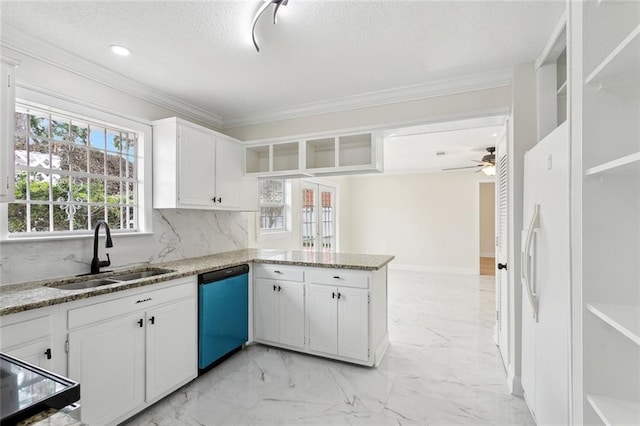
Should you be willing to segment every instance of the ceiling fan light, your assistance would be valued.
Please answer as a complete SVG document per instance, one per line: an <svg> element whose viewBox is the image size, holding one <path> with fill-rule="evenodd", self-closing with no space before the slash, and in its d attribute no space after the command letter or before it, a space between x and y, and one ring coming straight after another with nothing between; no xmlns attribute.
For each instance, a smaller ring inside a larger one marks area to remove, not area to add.
<svg viewBox="0 0 640 426"><path fill-rule="evenodd" d="M490 165L492 166L487 166L483 168L482 167L482 171L485 175L490 176L495 176L496 174L496 169L495 165Z"/></svg>

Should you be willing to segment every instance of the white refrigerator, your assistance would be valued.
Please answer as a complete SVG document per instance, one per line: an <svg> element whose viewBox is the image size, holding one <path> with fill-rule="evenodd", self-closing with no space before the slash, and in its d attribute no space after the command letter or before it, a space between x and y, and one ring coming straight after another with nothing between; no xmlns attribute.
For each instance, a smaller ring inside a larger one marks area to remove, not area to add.
<svg viewBox="0 0 640 426"><path fill-rule="evenodd" d="M570 202L570 166L568 125L566 121L525 154L524 175L524 195L521 259L522 307L522 367L521 378L526 402L538 425L570 425Z"/></svg>

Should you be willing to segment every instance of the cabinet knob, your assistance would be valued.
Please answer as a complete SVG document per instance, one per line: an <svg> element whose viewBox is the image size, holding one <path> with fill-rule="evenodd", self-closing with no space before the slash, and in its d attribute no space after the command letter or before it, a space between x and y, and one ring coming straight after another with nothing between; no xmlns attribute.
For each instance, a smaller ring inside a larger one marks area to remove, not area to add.
<svg viewBox="0 0 640 426"><path fill-rule="evenodd" d="M282 291L281 290L281 286L278 286L278 292Z"/></svg>
<svg viewBox="0 0 640 426"><path fill-rule="evenodd" d="M274 270L274 273L278 274L282 274L283 273L279 270Z"/></svg>
<svg viewBox="0 0 640 426"><path fill-rule="evenodd" d="M277 287L274 283L273 287L273 291L276 291Z"/></svg>
<svg viewBox="0 0 640 426"><path fill-rule="evenodd" d="M156 324L155 323L155 316L152 316L149 320L152 325Z"/></svg>
<svg viewBox="0 0 640 426"><path fill-rule="evenodd" d="M215 196L210 200L214 203L221 203L221 197L217 197L217 199Z"/></svg>
<svg viewBox="0 0 640 426"><path fill-rule="evenodd" d="M335 292L332 292L332 298L335 298L336 296Z"/></svg>
<svg viewBox="0 0 640 426"><path fill-rule="evenodd" d="M337 298L340 299L341 298L341 294L339 291L337 294Z"/></svg>
<svg viewBox="0 0 640 426"><path fill-rule="evenodd" d="M341 279L341 277L339 276L333 276L334 279Z"/></svg>
<svg viewBox="0 0 640 426"><path fill-rule="evenodd" d="M497 267L498 267L499 270L503 270L501 269L507 270L507 265L506 263L502 264L504 263L498 263Z"/></svg>
<svg viewBox="0 0 640 426"><path fill-rule="evenodd" d="M143 327L143 319L139 319L137 322L139 326L139 327Z"/></svg>
<svg viewBox="0 0 640 426"><path fill-rule="evenodd" d="M52 359L52 353L51 348L47 348L45 352L44 353L44 354L47 358L48 360Z"/></svg>

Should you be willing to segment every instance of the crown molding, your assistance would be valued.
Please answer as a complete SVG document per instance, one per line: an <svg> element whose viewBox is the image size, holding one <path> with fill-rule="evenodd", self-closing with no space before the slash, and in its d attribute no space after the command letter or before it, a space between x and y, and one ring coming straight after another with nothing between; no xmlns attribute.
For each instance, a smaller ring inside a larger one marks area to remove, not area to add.
<svg viewBox="0 0 640 426"><path fill-rule="evenodd" d="M29 57L120 91L155 105L171 110L185 117L205 123L219 129L223 129L345 111L456 94L511 85L512 71L508 69L463 77L376 91L318 102L225 117L209 111L118 73L24 32L10 25L5 24L0 35L0 46L3 56L18 57Z"/></svg>
<svg viewBox="0 0 640 426"><path fill-rule="evenodd" d="M223 117L223 128L237 127L316 115L411 101L499 87L511 86L513 72L509 69L451 79L441 80L432 82L377 91L319 102L260 112Z"/></svg>
<svg viewBox="0 0 640 426"><path fill-rule="evenodd" d="M3 24L0 41L3 53L7 51L13 52L13 56L26 56L107 86L161 107L166 108L189 118L195 119L219 128L222 127L223 121L222 117L140 82L108 69L96 63L83 58L24 32L10 25Z"/></svg>

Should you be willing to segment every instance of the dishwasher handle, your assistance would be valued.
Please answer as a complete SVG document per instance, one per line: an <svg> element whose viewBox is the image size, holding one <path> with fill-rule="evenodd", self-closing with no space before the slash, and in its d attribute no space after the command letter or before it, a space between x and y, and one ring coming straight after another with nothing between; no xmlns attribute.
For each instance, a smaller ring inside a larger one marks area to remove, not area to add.
<svg viewBox="0 0 640 426"><path fill-rule="evenodd" d="M213 271L201 274L198 277L198 284L205 284L222 280L228 278L234 277L240 275L247 274L249 271L249 266L250 265L246 264L236 266L215 271Z"/></svg>

